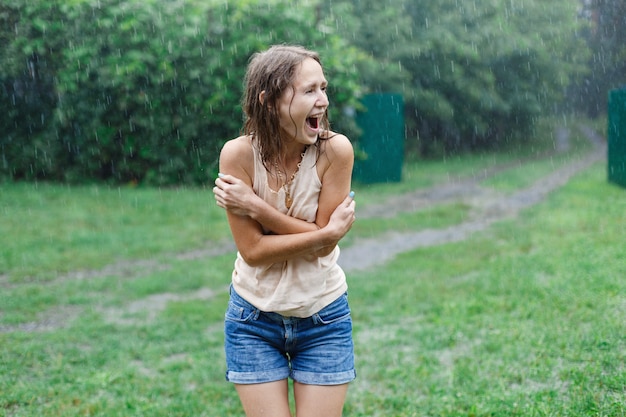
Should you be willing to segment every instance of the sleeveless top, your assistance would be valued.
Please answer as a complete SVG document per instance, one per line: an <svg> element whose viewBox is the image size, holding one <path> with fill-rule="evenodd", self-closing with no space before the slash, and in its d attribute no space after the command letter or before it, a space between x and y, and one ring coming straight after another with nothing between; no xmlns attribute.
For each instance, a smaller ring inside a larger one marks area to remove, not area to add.
<svg viewBox="0 0 626 417"><path fill-rule="evenodd" d="M281 262L253 267L247 264L238 251L232 276L232 285L236 292L247 301L262 311L274 312L287 317L310 317L340 297L348 289L344 272L337 263L340 251L338 245L329 255L322 257L307 255ZM316 165L317 154L315 146L309 146L304 155L300 168L291 185L290 190L293 200L290 210L285 205L285 193L282 187L276 192L268 186L267 173L258 150L253 143L254 167L253 189L258 196L283 213L310 222L314 222L317 214L319 196L322 184L318 176Z"/></svg>

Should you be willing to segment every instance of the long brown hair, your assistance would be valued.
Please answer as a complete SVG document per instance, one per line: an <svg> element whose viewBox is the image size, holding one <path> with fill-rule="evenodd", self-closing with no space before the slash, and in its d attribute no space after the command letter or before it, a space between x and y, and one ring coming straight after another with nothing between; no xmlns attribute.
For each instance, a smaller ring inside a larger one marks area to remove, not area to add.
<svg viewBox="0 0 626 417"><path fill-rule="evenodd" d="M278 161L282 147L278 109L278 101L288 88L293 88L293 82L298 66L307 58L313 59L322 66L319 54L299 46L289 45L275 45L265 51L253 54L250 60L244 82L245 87L242 106L245 118L243 133L254 137L258 146L263 163L268 170L272 163ZM326 111L321 122L322 129L328 131L330 127ZM261 102L260 95L264 91L264 100ZM320 150L318 145L318 156Z"/></svg>

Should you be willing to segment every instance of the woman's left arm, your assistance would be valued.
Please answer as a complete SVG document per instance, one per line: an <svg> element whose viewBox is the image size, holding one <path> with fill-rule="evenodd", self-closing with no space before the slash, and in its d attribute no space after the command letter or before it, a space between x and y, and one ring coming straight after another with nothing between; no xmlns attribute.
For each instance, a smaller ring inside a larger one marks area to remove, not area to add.
<svg viewBox="0 0 626 417"><path fill-rule="evenodd" d="M328 223L332 214L346 196L350 193L352 173L354 162L354 151L351 143L345 135L331 133L331 135L326 141L325 151L319 159L325 158L321 163L321 168L320 177L322 182L322 186L318 204L318 209L315 224L321 228L325 227ZM335 244L324 248L316 252L316 256L324 256L329 254L334 250Z"/></svg>
<svg viewBox="0 0 626 417"><path fill-rule="evenodd" d="M318 209L316 219L314 223L295 218L281 212L256 195L252 189L245 183L232 175L222 174L215 182L216 186L213 190L217 205L235 214L250 217L262 225L266 230L270 230L276 234L292 234L318 230L327 224L333 212L349 193L354 157L353 149L349 140L343 135L336 134L325 141L325 151L320 156L318 173L322 182L322 187L318 203Z"/></svg>
<svg viewBox="0 0 626 417"><path fill-rule="evenodd" d="M351 189L351 180L354 161L354 151L351 143L346 136L339 134L334 134L326 140L325 147L325 152L323 152L318 163L321 167L319 172L322 185L318 203L318 209L315 222L321 229L328 224L330 218L335 209L349 193Z"/></svg>

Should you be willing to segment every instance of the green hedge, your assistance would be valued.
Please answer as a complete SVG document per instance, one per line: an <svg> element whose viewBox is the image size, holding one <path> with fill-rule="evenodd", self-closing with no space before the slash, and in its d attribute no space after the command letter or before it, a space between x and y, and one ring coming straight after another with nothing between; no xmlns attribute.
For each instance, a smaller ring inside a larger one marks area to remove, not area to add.
<svg viewBox="0 0 626 417"><path fill-rule="evenodd" d="M285 39L319 50L324 57L341 55L342 61L329 59L328 74L336 88L333 99L334 112L354 101L359 88L355 81L354 61L364 58L332 33L322 33L309 22L313 10L305 6L293 8L286 2L278 2L271 7L255 7L243 1L236 6L226 3L212 4L204 0L121 0L78 1L57 0L53 1L13 1L3 14L5 21L14 18L14 36L3 34L11 41L1 60L16 65L5 70L1 105L12 110L0 117L5 136L0 139L1 153L0 175L13 179L43 179L75 182L97 180L154 184L203 183L215 175L218 152L224 141L238 135L242 120L240 105L243 76L250 54ZM23 71L24 61L19 56L27 56L26 66L38 72L34 78ZM281 16L280 24L276 25L276 14ZM355 127L343 124L348 131Z"/></svg>
<svg viewBox="0 0 626 417"><path fill-rule="evenodd" d="M225 141L239 134L242 119L240 103L243 76L250 54L276 43L300 44L321 52L330 84L331 120L335 129L347 134L359 149L359 138L354 116L363 92L390 92L404 95L406 130L405 151L427 156L505 147L525 141L536 120L545 113L570 109L562 103L569 86L581 80L590 51L579 31L587 22L577 16L578 0L547 4L538 0L519 2L428 0L268 0L261 2L245 0L3 0L0 11L0 110L0 179L160 184L205 183L216 175L218 151Z"/></svg>

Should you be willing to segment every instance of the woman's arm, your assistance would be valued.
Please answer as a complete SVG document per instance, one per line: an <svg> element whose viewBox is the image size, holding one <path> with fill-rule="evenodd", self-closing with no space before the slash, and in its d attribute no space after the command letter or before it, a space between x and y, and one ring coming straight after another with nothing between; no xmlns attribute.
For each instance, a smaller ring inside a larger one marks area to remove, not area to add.
<svg viewBox="0 0 626 417"><path fill-rule="evenodd" d="M227 209L227 214L234 240L243 258L251 265L270 264L309 254L313 254L325 248L332 248L349 230L354 220L354 202L351 197L347 197L349 189L349 177L344 195L338 198L326 198L328 205L333 200L337 202L336 206L330 211L325 207L320 206L321 211L318 210L318 219L320 211L328 216L319 230L315 225L315 230L292 234L274 235L264 235L261 224L250 216L239 214ZM248 187L252 186L253 158L249 142L244 136L228 142L222 150L220 157L220 171L226 172L239 179ZM303 221L295 219L298 223Z"/></svg>
<svg viewBox="0 0 626 417"><path fill-rule="evenodd" d="M308 222L288 215L281 212L254 193L251 187L247 185L244 181L232 175L226 174L220 174L220 177L215 181L216 187L213 189L217 205L235 214L243 216L248 216L260 223L266 230L270 230L275 234L288 234L299 233L318 230L320 228L314 223Z"/></svg>
<svg viewBox="0 0 626 417"><path fill-rule="evenodd" d="M353 149L351 143L345 136L336 134L325 141L325 150L322 154L317 164L318 174L322 183L322 189L318 203L318 209L315 222L311 223L282 213L255 194L249 183L233 175L223 174L215 181L216 187L213 189L217 205L238 215L248 216L260 223L266 230L270 230L275 234L291 234L317 230L327 224L331 214L350 190L350 183L354 159Z"/></svg>
<svg viewBox="0 0 626 417"><path fill-rule="evenodd" d="M318 209L315 224L319 227L323 227L329 222L334 211L341 203L344 197L350 193L351 187L351 180L354 161L354 153L352 145L348 138L343 135L328 132L329 138L324 141L324 152L322 153L318 162L318 173L322 182L322 186L318 203ZM316 256L325 256L332 252L338 241L333 244L326 247L316 252Z"/></svg>

